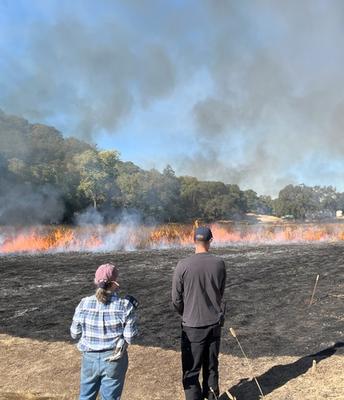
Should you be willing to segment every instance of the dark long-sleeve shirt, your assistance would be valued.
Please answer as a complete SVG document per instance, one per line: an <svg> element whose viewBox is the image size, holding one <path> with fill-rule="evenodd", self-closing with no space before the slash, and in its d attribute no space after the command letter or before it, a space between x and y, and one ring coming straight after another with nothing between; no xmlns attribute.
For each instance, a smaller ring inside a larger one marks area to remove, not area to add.
<svg viewBox="0 0 344 400"><path fill-rule="evenodd" d="M209 253L198 253L180 261L177 265L173 274L172 289L172 302L175 308L182 317L183 326L196 327L206 326L218 323L221 317L221 303L225 288L226 274L225 264L223 260Z"/></svg>

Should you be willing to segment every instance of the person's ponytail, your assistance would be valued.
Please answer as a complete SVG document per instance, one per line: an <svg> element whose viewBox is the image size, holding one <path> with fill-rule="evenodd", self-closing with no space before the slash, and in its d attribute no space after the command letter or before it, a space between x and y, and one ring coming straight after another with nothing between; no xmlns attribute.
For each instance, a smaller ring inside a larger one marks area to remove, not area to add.
<svg viewBox="0 0 344 400"><path fill-rule="evenodd" d="M107 304L109 301L112 294L112 291L107 289L109 288L107 287L111 286L111 283L109 282L101 282L98 286L96 292L96 299L100 302L104 304Z"/></svg>

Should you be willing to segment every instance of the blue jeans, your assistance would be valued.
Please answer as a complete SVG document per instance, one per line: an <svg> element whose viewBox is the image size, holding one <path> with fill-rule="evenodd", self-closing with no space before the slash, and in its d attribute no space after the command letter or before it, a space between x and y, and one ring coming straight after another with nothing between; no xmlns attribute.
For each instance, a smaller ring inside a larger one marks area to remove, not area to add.
<svg viewBox="0 0 344 400"><path fill-rule="evenodd" d="M128 358L127 351L119 360L111 362L104 360L114 352L110 350L111 351L95 352L83 352L81 371L80 394L79 400L95 400L99 391L101 400L118 400L120 399L124 384L125 376L128 366Z"/></svg>

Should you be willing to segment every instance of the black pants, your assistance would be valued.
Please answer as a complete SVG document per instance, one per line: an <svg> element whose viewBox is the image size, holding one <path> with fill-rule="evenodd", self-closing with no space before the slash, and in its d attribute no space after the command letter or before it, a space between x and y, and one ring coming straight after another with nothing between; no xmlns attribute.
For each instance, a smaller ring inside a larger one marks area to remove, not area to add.
<svg viewBox="0 0 344 400"><path fill-rule="evenodd" d="M186 400L192 400L215 399L210 389L213 389L217 396L219 395L218 376L218 358L220 345L221 327L217 324L211 326L196 328L182 326L181 348L182 356L183 384ZM202 368L202 388L199 382L199 375Z"/></svg>

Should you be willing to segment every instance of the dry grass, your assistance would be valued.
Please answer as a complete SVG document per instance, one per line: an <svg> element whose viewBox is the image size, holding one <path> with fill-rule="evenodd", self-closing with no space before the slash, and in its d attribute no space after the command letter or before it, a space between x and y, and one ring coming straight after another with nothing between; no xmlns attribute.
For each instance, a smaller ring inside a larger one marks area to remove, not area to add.
<svg viewBox="0 0 344 400"><path fill-rule="evenodd" d="M0 375L1 379L0 400L45 400L49 399L64 400L77 399L79 378L80 354L73 345L62 342L41 342L36 340L11 337L7 335L0 335ZM124 400L139 400L148 398L152 400L183 400L183 395L180 382L180 358L179 353L172 350L163 350L159 348L147 347L132 345L130 349L130 364L123 396ZM342 373L344 365L344 357L336 354L316 364L315 371L309 368L307 372L292 379L264 397L268 400L317 400L323 399L344 400L344 382L342 378ZM236 385L243 379L249 377L249 370L243 358L226 355L221 355L220 360L221 387L223 391ZM277 365L292 365L299 357L262 357L251 361L254 368L254 374L258 377L270 370L273 378L284 372ZM259 400L253 390L251 395L245 396L245 400ZM250 382L246 381L242 384L250 387ZM220 399L228 399L224 394Z"/></svg>
<svg viewBox="0 0 344 400"><path fill-rule="evenodd" d="M266 223L276 223L283 222L283 220L281 218L270 215L269 215L250 213L245 214L250 218L254 218L258 221L263 224Z"/></svg>

